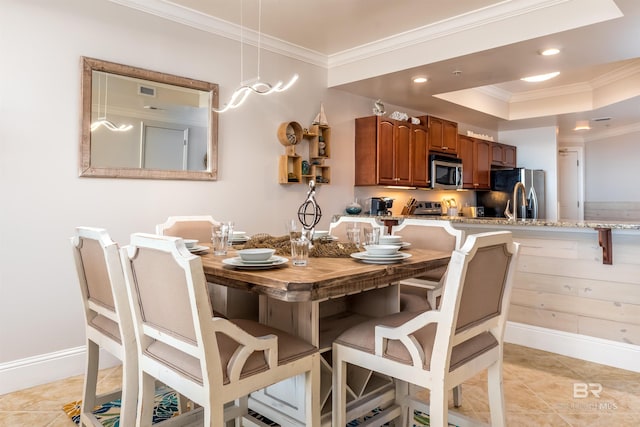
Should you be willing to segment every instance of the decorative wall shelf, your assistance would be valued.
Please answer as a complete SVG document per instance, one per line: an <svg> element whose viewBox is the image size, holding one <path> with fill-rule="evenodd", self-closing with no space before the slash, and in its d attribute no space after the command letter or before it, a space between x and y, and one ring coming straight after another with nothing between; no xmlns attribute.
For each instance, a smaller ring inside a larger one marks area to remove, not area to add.
<svg viewBox="0 0 640 427"><path fill-rule="evenodd" d="M279 157L279 184L307 183L311 180L315 180L317 184L329 184L331 180L331 173L330 166L325 164L325 160L330 159L331 147L331 128L326 125L311 125L309 129L304 129L296 122L283 122L278 129L278 138L281 144L286 147L286 154ZM302 139L308 140L309 158L304 161L308 163L308 170L303 171L303 161L301 156L296 153L296 147Z"/></svg>

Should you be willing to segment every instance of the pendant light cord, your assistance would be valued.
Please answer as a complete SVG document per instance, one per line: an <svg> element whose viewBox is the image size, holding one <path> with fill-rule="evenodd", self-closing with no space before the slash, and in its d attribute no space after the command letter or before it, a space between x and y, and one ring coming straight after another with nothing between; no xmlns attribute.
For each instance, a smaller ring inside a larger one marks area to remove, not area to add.
<svg viewBox="0 0 640 427"><path fill-rule="evenodd" d="M258 5L258 39L257 66L257 81L261 80L260 79L260 72L261 52L261 40L262 36L261 27L262 4L262 0L259 0Z"/></svg>
<svg viewBox="0 0 640 427"><path fill-rule="evenodd" d="M292 78L285 84L280 80L274 85L260 80L261 52L261 47L262 33L261 28L262 0L258 0L258 29L257 52L257 77L249 82L244 80L244 39L243 0L240 0L240 7L241 11L240 22L240 87L234 91L228 103L222 108L211 108L217 113L221 113L239 107L251 93L262 95L268 95L272 93L286 91L298 80L298 74L294 74Z"/></svg>

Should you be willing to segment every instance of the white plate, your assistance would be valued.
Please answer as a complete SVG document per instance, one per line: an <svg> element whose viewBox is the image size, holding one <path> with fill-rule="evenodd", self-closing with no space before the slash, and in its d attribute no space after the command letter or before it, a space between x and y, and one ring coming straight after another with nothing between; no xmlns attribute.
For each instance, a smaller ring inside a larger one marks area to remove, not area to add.
<svg viewBox="0 0 640 427"><path fill-rule="evenodd" d="M352 253L350 256L366 263L379 264L387 264L399 262L412 256L411 254L407 253L399 253L390 257L389 256L383 257L373 257L368 255L364 252L358 252L356 253Z"/></svg>
<svg viewBox="0 0 640 427"><path fill-rule="evenodd" d="M245 236L241 236L239 237L235 237L231 239L230 238L230 242L235 243L242 242L246 242L251 239L250 238Z"/></svg>
<svg viewBox="0 0 640 427"><path fill-rule="evenodd" d="M235 257L238 259L244 264L251 265L270 265L275 263L280 262L281 257L275 255L270 258L266 260L244 260L240 257Z"/></svg>
<svg viewBox="0 0 640 427"><path fill-rule="evenodd" d="M404 253L397 252L393 254L376 254L365 251L366 252L361 252L361 256L362 258L381 259L387 259L392 260L399 259L403 259L405 258Z"/></svg>
<svg viewBox="0 0 640 427"><path fill-rule="evenodd" d="M188 250L192 253L197 253L204 252L208 251L209 248L205 246L196 246L192 248L188 248Z"/></svg>
<svg viewBox="0 0 640 427"><path fill-rule="evenodd" d="M287 258L276 256L274 256L275 260L274 262L264 263L248 263L242 260L240 257L228 258L221 260L224 264L232 266L239 269L267 269L275 267L286 263L289 261Z"/></svg>
<svg viewBox="0 0 640 427"><path fill-rule="evenodd" d="M352 252L351 256L361 259L403 259L407 258L411 256L411 254L404 252L397 252L393 254L389 255L374 255L369 253L365 251L353 253Z"/></svg>

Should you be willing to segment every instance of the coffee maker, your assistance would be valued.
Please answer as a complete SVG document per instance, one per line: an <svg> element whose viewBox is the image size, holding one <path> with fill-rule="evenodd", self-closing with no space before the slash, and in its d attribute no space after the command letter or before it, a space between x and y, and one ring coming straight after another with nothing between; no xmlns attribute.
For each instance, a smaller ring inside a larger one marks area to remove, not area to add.
<svg viewBox="0 0 640 427"><path fill-rule="evenodd" d="M370 201L370 208L369 215L376 215L380 216L385 215L391 215L391 210L393 203L394 199L385 197L372 197Z"/></svg>

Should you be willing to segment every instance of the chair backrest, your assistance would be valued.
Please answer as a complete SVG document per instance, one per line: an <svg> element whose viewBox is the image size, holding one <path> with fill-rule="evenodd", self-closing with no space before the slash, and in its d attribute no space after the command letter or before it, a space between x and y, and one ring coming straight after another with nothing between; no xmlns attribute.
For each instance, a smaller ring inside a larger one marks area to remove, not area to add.
<svg viewBox="0 0 640 427"><path fill-rule="evenodd" d="M219 223L212 217L205 214L200 216L170 216L165 223L156 225L156 234L160 235L180 237L184 239L196 239L202 242L211 242L211 226Z"/></svg>
<svg viewBox="0 0 640 427"><path fill-rule="evenodd" d="M347 229L354 224L365 225L369 225L375 227L384 228L384 226L378 223L375 218L361 217L350 217L342 216L335 221L330 223L329 228L329 235L337 237L341 241L347 241Z"/></svg>
<svg viewBox="0 0 640 427"><path fill-rule="evenodd" d="M501 231L470 235L461 249L454 251L448 269L440 310L445 318L444 324L449 324L449 328L438 328L434 348L447 348L437 346L444 344L438 340L448 342L450 349L457 345L488 331L498 343L502 343L519 248L519 244L513 242L511 231Z"/></svg>
<svg viewBox="0 0 640 427"><path fill-rule="evenodd" d="M138 340L138 350L140 357L149 357L157 363L190 381L193 387L206 389L210 384L223 384L226 376L220 360L217 335L213 325L229 321L213 317L200 257L190 254L179 237L137 233L131 236L130 244L120 250L134 321L134 327Z"/></svg>
<svg viewBox="0 0 640 427"><path fill-rule="evenodd" d="M106 336L121 346L134 346L135 336L133 330L133 323L130 311L118 246L110 237L105 229L88 227L77 227L71 240L76 270L81 291L88 333L99 333ZM136 349L132 347L131 352Z"/></svg>
<svg viewBox="0 0 640 427"><path fill-rule="evenodd" d="M401 235L404 241L411 243L413 247L429 249L450 252L461 247L464 237L464 231L456 229L447 221L408 218L403 220L401 224L393 227L393 234Z"/></svg>

